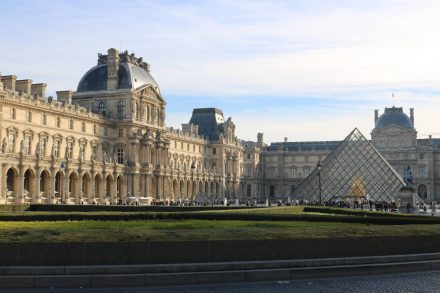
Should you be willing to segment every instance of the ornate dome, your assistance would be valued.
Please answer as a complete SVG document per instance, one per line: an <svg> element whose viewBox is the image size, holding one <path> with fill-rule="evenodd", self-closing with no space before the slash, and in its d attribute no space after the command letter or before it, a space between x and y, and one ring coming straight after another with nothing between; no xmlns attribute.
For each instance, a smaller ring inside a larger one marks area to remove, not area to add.
<svg viewBox="0 0 440 293"><path fill-rule="evenodd" d="M159 92L159 88L156 82L149 72L149 64L142 62L142 58L136 58L133 54L129 56L126 51L120 54L119 53L120 61L118 64L118 84L116 89L135 89L144 85L151 85ZM107 55L103 55L99 54L98 65L92 68L84 74L79 83L77 88L77 92L98 91L107 90L107 82L108 72Z"/></svg>
<svg viewBox="0 0 440 293"><path fill-rule="evenodd" d="M387 127L391 125L396 125L405 128L412 129L413 125L410 119L403 111L402 107L398 108L393 106L392 108L385 108L385 112L381 115L378 118L376 122L375 129L379 129Z"/></svg>

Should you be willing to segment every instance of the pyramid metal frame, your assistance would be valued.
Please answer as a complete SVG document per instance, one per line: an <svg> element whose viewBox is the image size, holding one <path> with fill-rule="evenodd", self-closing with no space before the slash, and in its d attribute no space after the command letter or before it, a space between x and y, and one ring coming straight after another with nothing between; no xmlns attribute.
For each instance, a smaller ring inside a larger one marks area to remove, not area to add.
<svg viewBox="0 0 440 293"><path fill-rule="evenodd" d="M321 198L323 202L349 198L360 199L359 195L352 194L352 189L354 181L360 179L365 189L365 199L376 202L381 201L385 201L389 202L398 200L399 191L405 184L401 177L378 151L374 147L356 127L321 163L322 167L320 172L321 182ZM311 201L319 201L319 182L318 169L316 168L301 182L293 194L293 198Z"/></svg>

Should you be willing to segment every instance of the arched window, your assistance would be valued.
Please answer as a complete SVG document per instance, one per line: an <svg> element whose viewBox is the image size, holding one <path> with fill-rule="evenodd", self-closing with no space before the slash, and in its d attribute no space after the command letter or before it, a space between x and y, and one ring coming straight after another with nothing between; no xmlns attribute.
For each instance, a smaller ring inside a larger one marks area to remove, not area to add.
<svg viewBox="0 0 440 293"><path fill-rule="evenodd" d="M425 198L425 200L428 196L427 195L427 186L423 184L422 184L418 186L418 194L421 198Z"/></svg>
<svg viewBox="0 0 440 293"><path fill-rule="evenodd" d="M104 116L106 113L106 106L105 102L100 102L98 105L98 109L99 113L103 114Z"/></svg>
<svg viewBox="0 0 440 293"><path fill-rule="evenodd" d="M120 119L124 118L125 106L126 105L124 100L122 100L118 102L117 109L118 118Z"/></svg>

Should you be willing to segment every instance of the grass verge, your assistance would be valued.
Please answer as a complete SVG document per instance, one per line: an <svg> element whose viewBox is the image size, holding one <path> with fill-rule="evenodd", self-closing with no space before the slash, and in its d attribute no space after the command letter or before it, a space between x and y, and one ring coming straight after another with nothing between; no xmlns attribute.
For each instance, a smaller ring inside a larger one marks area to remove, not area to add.
<svg viewBox="0 0 440 293"><path fill-rule="evenodd" d="M258 222L248 221L218 221L196 220L172 221L135 221L131 222L121 221L81 221L59 222L0 222L0 242L116 242L125 241L129 242L146 241L174 241L181 240L185 241L204 240L247 240L280 239L323 238L358 237L375 236L401 236L440 235L440 225L406 225L402 226L357 224L321 222L290 222L282 221L274 222L262 221Z"/></svg>

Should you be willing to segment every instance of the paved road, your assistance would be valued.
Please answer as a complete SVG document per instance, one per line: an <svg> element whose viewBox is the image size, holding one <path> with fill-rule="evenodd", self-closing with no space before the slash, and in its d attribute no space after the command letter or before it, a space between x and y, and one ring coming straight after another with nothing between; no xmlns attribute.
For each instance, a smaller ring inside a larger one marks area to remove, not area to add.
<svg viewBox="0 0 440 293"><path fill-rule="evenodd" d="M326 279L307 280L299 281L281 281L249 283L188 286L146 288L92 289L69 289L61 290L57 289L37 290L31 292L103 292L117 293L122 292L133 293L137 292L172 293L177 292L190 293L257 293L312 292L363 292L367 293L374 292L397 292L401 293L405 292L440 292L440 271L434 271L430 272L424 272L404 274L369 276ZM13 291L9 290L4 292L30 292L29 290L21 290Z"/></svg>

